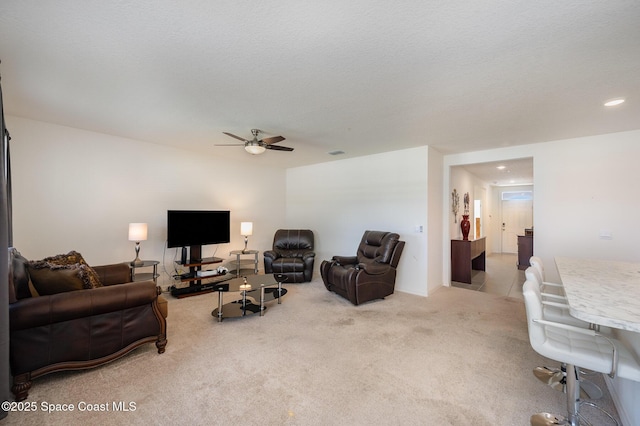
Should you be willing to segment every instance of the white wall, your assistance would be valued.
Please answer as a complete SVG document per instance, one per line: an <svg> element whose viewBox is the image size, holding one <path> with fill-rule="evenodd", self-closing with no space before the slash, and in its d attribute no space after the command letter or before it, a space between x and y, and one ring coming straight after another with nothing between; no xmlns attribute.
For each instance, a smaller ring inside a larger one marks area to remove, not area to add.
<svg viewBox="0 0 640 426"><path fill-rule="evenodd" d="M640 209L638 185L640 181L640 168L637 163L640 156L640 130L604 135L445 156L444 160L445 176L444 188L449 189L448 171L452 166L520 158L533 157L535 198L534 203L534 253L543 259L548 281L558 281L559 277L553 261L555 256L568 256L640 262L640 227L635 225L637 213ZM640 424L640 408L633 402L640 400L640 383L617 379L612 383L622 405L618 407L630 424ZM450 277L450 250L445 243L443 249L445 281ZM613 238L609 240L599 239L600 231L609 231ZM638 334L624 338L639 341Z"/></svg>
<svg viewBox="0 0 640 426"><path fill-rule="evenodd" d="M316 269L322 261L329 259L334 255L354 255L364 231L368 229L397 232L407 242L399 263L396 290L421 295L427 295L427 195L431 188L427 185L429 149L425 147L416 148L289 169L287 173L287 222L289 226L309 228L314 231L316 239ZM416 232L416 226L423 226L424 233Z"/></svg>
<svg viewBox="0 0 640 426"><path fill-rule="evenodd" d="M637 161L640 156L640 131L634 131L565 141L561 143L541 144L534 158L534 185L536 189L534 205L534 214L536 251L546 263L553 263L553 256L575 256L640 262L640 248L637 243L640 239L640 227L635 225L640 206L638 184L640 180L640 168ZM599 239L600 231L609 231L613 235L611 240ZM558 279L555 270L550 278Z"/></svg>
<svg viewBox="0 0 640 426"><path fill-rule="evenodd" d="M147 222L149 226L149 239L141 243L141 258L163 260L167 270L172 272L175 249L164 250L166 235L166 210L171 209L229 209L231 213L231 243L203 247L203 254L210 257L217 248L216 256L227 259L230 251L245 246L240 234L240 221L254 221L254 235L249 238L249 247L262 251L271 248L274 230L285 225L285 171L241 163L144 142L126 139L9 116L7 120L12 137L11 150L13 189L14 244L27 258L37 259L74 250L80 251L90 264L102 264L129 261L135 257L134 243L128 241L128 222ZM163 288L171 283L163 276Z"/></svg>

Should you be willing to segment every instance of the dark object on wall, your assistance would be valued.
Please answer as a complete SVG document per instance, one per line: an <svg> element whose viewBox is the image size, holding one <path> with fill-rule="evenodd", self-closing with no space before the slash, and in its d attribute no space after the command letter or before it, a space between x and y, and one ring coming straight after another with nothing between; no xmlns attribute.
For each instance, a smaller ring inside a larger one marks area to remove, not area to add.
<svg viewBox="0 0 640 426"><path fill-rule="evenodd" d="M394 293L396 271L405 243L399 240L399 235L395 233L366 230L358 247L356 256L333 256L331 261L323 261L321 265L320 270L326 288L346 298L356 305L372 300L381 299Z"/></svg>
<svg viewBox="0 0 640 426"><path fill-rule="evenodd" d="M286 283L295 283L308 282L312 279L315 256L314 247L314 235L312 231L307 229L280 229L275 232L273 243L273 248L264 252L264 262L265 274L284 274L287 278Z"/></svg>
<svg viewBox="0 0 640 426"><path fill-rule="evenodd" d="M125 263L92 267L101 282L101 287L63 292L49 295L38 295L29 287L31 264L15 250L10 249L9 291L10 343L10 363L13 380L12 390L17 402L26 399L33 379L55 371L85 369L101 365L122 356L142 344L155 342L159 353L164 353L166 344L166 300L160 296L161 291L154 281L131 282L131 268Z"/></svg>
<svg viewBox="0 0 640 426"><path fill-rule="evenodd" d="M2 91L0 86L0 141L1 145L0 150L0 245L2 249L11 247L13 243L12 238L11 177L9 147L10 136L5 124L3 108ZM9 353L9 322L8 283L9 261L0 261L0 400L7 402L10 398L9 386L10 382ZM6 417L7 412L3 408L0 412L0 419Z"/></svg>

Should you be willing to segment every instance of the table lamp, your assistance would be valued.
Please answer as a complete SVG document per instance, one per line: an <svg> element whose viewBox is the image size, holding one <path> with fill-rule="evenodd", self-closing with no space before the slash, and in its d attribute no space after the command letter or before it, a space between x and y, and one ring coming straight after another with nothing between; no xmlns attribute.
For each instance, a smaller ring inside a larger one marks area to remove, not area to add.
<svg viewBox="0 0 640 426"><path fill-rule="evenodd" d="M147 240L147 223L129 223L129 232L128 237L129 241L133 241L136 243L135 250L136 254L136 258L131 262L131 265L136 266L143 266L143 261L139 257L140 246L140 242Z"/></svg>
<svg viewBox="0 0 640 426"><path fill-rule="evenodd" d="M244 236L244 241L245 245L243 251L242 249L242 253L245 253L247 249L248 237L250 235L252 235L253 227L253 223L251 222L241 222L241 235Z"/></svg>

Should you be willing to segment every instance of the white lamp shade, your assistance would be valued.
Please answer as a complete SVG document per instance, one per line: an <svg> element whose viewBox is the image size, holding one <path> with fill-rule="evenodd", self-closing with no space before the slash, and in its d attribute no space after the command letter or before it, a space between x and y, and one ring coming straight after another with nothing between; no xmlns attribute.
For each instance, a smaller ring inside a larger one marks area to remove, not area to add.
<svg viewBox="0 0 640 426"><path fill-rule="evenodd" d="M129 241L133 241L138 242L147 240L147 236L148 230L147 223L129 223L129 232L128 237Z"/></svg>
<svg viewBox="0 0 640 426"><path fill-rule="evenodd" d="M241 222L241 235L246 236L252 235L253 227L253 223L251 222Z"/></svg>

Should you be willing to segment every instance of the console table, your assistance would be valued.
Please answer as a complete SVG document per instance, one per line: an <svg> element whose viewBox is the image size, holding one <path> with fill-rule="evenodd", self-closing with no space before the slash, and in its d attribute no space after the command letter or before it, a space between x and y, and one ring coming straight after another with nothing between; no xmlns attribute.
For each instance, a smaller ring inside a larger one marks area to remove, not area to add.
<svg viewBox="0 0 640 426"><path fill-rule="evenodd" d="M486 237L473 240L451 239L451 280L453 281L471 284L471 276L472 270L477 270L486 271L486 262L485 245Z"/></svg>

